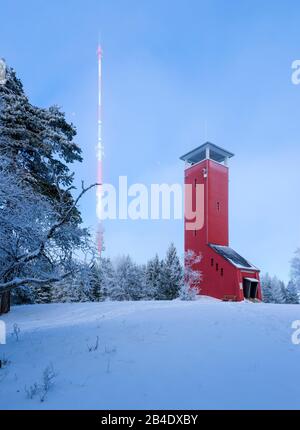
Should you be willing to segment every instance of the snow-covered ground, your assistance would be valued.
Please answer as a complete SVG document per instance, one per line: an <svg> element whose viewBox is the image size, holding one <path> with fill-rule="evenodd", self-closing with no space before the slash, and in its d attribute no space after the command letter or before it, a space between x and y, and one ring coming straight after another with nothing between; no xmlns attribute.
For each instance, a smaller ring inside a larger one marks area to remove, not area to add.
<svg viewBox="0 0 300 430"><path fill-rule="evenodd" d="M206 297L193 302L119 302L39 305L14 307L11 313L0 318L7 323L8 333L6 345L0 345L0 358L6 357L9 361L0 371L0 409L62 408L79 409L91 408L102 409L153 408L157 409L246 408L300 408L300 345L294 345L291 340L293 321L300 319L300 306L244 303L223 303ZM43 371L51 363L57 375L45 401L41 403L39 393L29 399L24 389L41 383ZM11 334L15 323L20 328L19 341ZM99 339L98 349L90 351L96 345L97 335Z"/></svg>

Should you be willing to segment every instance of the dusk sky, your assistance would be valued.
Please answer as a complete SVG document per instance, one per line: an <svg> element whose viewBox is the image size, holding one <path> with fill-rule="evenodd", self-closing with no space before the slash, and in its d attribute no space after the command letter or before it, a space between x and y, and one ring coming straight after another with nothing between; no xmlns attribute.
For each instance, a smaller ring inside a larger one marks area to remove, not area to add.
<svg viewBox="0 0 300 430"><path fill-rule="evenodd" d="M0 0L0 54L17 72L32 103L39 106L60 105L78 129L77 143L83 148L84 162L74 167L78 184L82 178L87 184L96 180L97 106L97 41L100 33L103 52L103 139L105 148L104 181L116 184L120 175L128 176L128 183L182 183L184 166L178 157L208 140L236 154L230 161L230 245L263 271L288 279L290 261L296 248L300 246L299 216L300 212L299 186L300 172L300 85L292 85L292 62L300 57L300 1L281 2L249 0L237 1L169 0L133 1L129 0L15 1ZM105 221L105 255L114 256L128 253L140 263L157 253L163 256L170 242L174 241L181 255L183 251L183 221L150 221ZM95 230L97 224L95 193L91 192L81 204L85 224Z"/></svg>

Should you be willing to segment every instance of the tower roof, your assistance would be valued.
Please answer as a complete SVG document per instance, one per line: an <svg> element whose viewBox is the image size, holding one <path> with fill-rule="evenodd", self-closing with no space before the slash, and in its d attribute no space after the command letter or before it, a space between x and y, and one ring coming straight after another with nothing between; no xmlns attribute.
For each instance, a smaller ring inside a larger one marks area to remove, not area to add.
<svg viewBox="0 0 300 430"><path fill-rule="evenodd" d="M234 157L234 154L210 142L207 142L202 145L198 147L184 155L180 157L181 160L186 161L193 164L197 163L207 158L209 158L220 163L224 161L228 158Z"/></svg>

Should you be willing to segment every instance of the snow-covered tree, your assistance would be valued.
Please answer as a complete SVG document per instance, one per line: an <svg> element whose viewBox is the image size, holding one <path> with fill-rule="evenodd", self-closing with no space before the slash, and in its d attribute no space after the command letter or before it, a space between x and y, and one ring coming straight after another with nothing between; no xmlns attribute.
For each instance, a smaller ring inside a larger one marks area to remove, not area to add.
<svg viewBox="0 0 300 430"><path fill-rule="evenodd" d="M300 292L300 248L298 249L297 249L293 258L291 262L291 277L294 284L297 290Z"/></svg>
<svg viewBox="0 0 300 430"><path fill-rule="evenodd" d="M77 226L68 224L69 219L73 213L73 206L65 205L63 197L58 211L54 210L48 199L34 192L32 188L20 182L18 177L7 171L0 170L0 205L1 209L0 218L0 293L8 292L15 288L31 285L46 286L53 282L58 281L74 271L74 262L73 258L77 251L88 249L90 244L84 231ZM82 189L74 203L74 207L78 204L79 200L91 187Z"/></svg>
<svg viewBox="0 0 300 430"><path fill-rule="evenodd" d="M20 287L13 290L11 300L13 305L29 304L33 304L35 303L35 299L36 297L34 289L27 285L27 286Z"/></svg>
<svg viewBox="0 0 300 430"><path fill-rule="evenodd" d="M92 298L93 301L102 301L108 298L110 298L111 292L115 291L116 285L116 275L112 264L110 258L99 258L91 268L89 276L91 288Z"/></svg>
<svg viewBox="0 0 300 430"><path fill-rule="evenodd" d="M78 228L81 220L77 202L89 188L84 188L76 200L72 197L73 175L69 168L69 164L81 160L81 149L72 141L77 132L72 124L68 124L63 113L55 106L48 109L38 108L30 104L24 92L22 85L11 68L7 67L7 82L0 86L0 205L1 209L0 226L0 314L3 310L3 302L6 308L9 301L7 297L13 288L22 287L34 284L47 286L50 282L58 281L58 267L61 276L66 276L71 267L74 253L88 244L88 231ZM61 271L62 266L69 269Z"/></svg>
<svg viewBox="0 0 300 430"><path fill-rule="evenodd" d="M147 291L147 298L159 299L163 294L161 290L162 278L162 272L163 262L159 258L157 254L153 259L149 260L146 266L145 273L145 280Z"/></svg>
<svg viewBox="0 0 300 430"><path fill-rule="evenodd" d="M261 285L262 291L263 301L267 303L273 303L274 301L272 286L272 280L271 276L267 273L261 276Z"/></svg>
<svg viewBox="0 0 300 430"><path fill-rule="evenodd" d="M274 303L280 304L285 303L285 297L286 293L285 290L285 286L283 282L279 280L275 275L272 280L272 291L273 299Z"/></svg>
<svg viewBox="0 0 300 430"><path fill-rule="evenodd" d="M283 281L279 280L276 276L272 277L267 273L261 276L261 282L263 301L267 303L273 303L282 304L287 302L287 290Z"/></svg>
<svg viewBox="0 0 300 430"><path fill-rule="evenodd" d="M184 257L185 265L184 270L183 285L181 288L180 294L181 298L186 299L190 296L190 299L194 297L198 294L200 294L200 287L202 278L202 274L197 267L203 258L200 254L196 254L193 250L186 250Z"/></svg>
<svg viewBox="0 0 300 430"><path fill-rule="evenodd" d="M179 295L180 300L187 301L191 301L195 300L198 294L198 289L191 287L187 284L183 282L180 288Z"/></svg>
<svg viewBox="0 0 300 430"><path fill-rule="evenodd" d="M183 269L175 247L172 242L167 252L166 257L161 267L161 279L159 293L160 291L160 297L167 300L171 300L177 298L179 294L182 283L183 277Z"/></svg>
<svg viewBox="0 0 300 430"><path fill-rule="evenodd" d="M290 281L287 286L286 291L286 303L289 304L299 304L299 295L298 290L294 282L292 281Z"/></svg>
<svg viewBox="0 0 300 430"><path fill-rule="evenodd" d="M33 295L34 293L34 303L41 304L51 303L52 299L52 287L50 283L49 285L37 286L36 288L32 289L31 288Z"/></svg>
<svg viewBox="0 0 300 430"><path fill-rule="evenodd" d="M69 164L75 161L81 161L81 149L74 143L73 139L76 135L76 128L65 120L65 115L57 106L53 106L48 109L39 108L31 104L26 96L21 81L17 78L13 69L7 66L6 83L0 86L0 155L1 159L0 168L13 173L22 181L32 186L35 192L44 196L52 203L58 202L60 206L60 192L71 186L73 182L73 175L69 168ZM73 199L69 189L64 195L65 204L73 205ZM73 220L79 217L79 212L74 207Z"/></svg>
<svg viewBox="0 0 300 430"><path fill-rule="evenodd" d="M145 275L141 267L132 262L131 258L128 256L119 259L116 264L116 274L114 287L110 291L110 297L114 300L140 300L144 298L146 294L146 290Z"/></svg>

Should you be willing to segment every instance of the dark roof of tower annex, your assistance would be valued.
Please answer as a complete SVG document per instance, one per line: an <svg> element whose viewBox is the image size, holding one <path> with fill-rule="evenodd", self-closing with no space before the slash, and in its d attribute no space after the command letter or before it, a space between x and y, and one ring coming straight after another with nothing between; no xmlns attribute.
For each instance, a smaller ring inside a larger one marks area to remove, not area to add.
<svg viewBox="0 0 300 430"><path fill-rule="evenodd" d="M234 265L236 267L242 269L254 270L258 271L259 269L254 266L234 250L231 248L227 246L225 246L217 245L213 244L208 245L213 249L230 263Z"/></svg>

